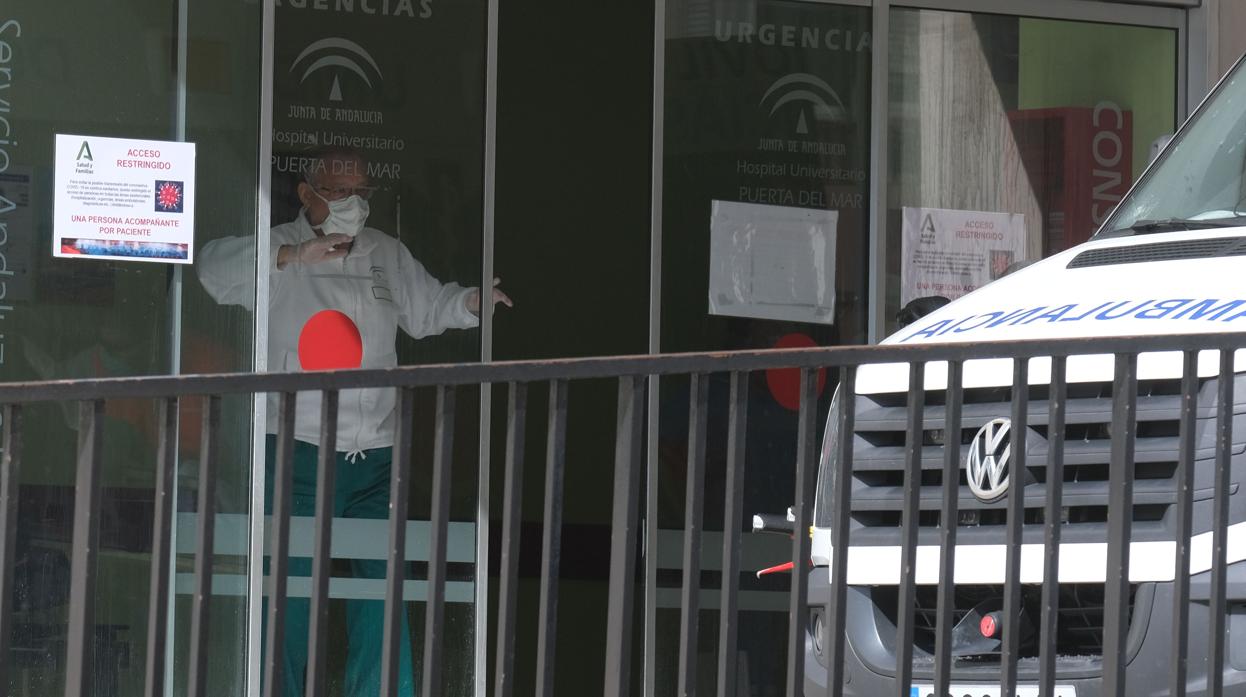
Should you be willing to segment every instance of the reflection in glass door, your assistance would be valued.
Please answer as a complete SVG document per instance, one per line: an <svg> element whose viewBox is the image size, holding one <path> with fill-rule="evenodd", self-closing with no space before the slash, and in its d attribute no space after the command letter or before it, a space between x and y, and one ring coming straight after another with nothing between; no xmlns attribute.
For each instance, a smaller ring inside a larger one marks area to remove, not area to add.
<svg viewBox="0 0 1246 697"><path fill-rule="evenodd" d="M922 296L960 297L1016 268L1088 239L1148 164L1152 145L1174 131L1177 108L1177 32L1171 29L929 10L897 9L891 12L889 129L892 135L885 231L891 262L887 277L887 319L903 305Z"/></svg>

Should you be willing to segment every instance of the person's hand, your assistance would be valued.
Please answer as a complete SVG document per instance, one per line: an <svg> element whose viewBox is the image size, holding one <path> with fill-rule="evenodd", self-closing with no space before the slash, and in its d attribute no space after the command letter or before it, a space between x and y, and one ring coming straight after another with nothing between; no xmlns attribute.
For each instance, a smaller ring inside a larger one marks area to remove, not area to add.
<svg viewBox="0 0 1246 697"><path fill-rule="evenodd" d="M513 307L513 301L502 291L496 287L500 282L500 278L493 278L492 303L495 305L500 302L508 307ZM468 310L475 314L479 314L481 305L481 296L479 288L473 288L466 298L466 305Z"/></svg>
<svg viewBox="0 0 1246 697"><path fill-rule="evenodd" d="M290 263L311 265L346 256L348 252L348 246L352 239L349 235L334 233L315 237L295 245L284 245L279 248L277 266L280 270Z"/></svg>

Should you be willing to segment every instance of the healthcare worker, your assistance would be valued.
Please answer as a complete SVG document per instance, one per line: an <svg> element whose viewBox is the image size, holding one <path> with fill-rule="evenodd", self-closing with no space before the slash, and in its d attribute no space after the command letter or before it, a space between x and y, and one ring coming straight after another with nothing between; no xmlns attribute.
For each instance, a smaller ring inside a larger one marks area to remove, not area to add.
<svg viewBox="0 0 1246 697"><path fill-rule="evenodd" d="M437 281L397 239L365 225L372 192L364 159L351 149L325 149L311 157L296 191L303 207L296 219L271 229L268 369L279 372L333 366L334 359L352 350L320 329L354 327L362 340L362 368L395 367L397 328L416 339L452 329L479 326L480 290ZM388 516L390 470L394 437L395 390L374 388L340 392L334 513L336 517L384 519ZM373 697L379 693L384 604L378 600L348 600L345 694L351 697ZM251 306L254 293L254 241L249 236L218 239L203 247L197 261L198 277L207 291L218 303ZM292 516L314 516L320 412L320 393L302 392L297 397L293 469ZM308 598L289 598L286 615L283 693L290 697L302 697L308 654ZM398 695L414 695L411 645L405 612L402 616ZM267 481L272 482L278 416L276 396L270 394L267 427ZM385 578L385 560L351 560L355 577ZM310 559L290 559L290 576L311 575ZM492 303L513 304L497 287L492 289ZM272 510L272 485L266 490L266 510Z"/></svg>

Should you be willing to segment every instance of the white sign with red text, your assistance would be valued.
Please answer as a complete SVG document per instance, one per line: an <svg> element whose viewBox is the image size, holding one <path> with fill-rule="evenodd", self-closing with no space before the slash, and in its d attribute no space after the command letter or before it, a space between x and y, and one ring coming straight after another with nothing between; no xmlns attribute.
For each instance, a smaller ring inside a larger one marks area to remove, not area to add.
<svg viewBox="0 0 1246 697"><path fill-rule="evenodd" d="M101 259L192 264L196 149L192 143L57 134L55 154L55 199L53 256L66 258Z"/></svg>
<svg viewBox="0 0 1246 697"><path fill-rule="evenodd" d="M925 296L942 296L954 300L1002 276L1016 263L1026 261L1026 232L1023 214L910 207L903 207L902 216L901 304Z"/></svg>

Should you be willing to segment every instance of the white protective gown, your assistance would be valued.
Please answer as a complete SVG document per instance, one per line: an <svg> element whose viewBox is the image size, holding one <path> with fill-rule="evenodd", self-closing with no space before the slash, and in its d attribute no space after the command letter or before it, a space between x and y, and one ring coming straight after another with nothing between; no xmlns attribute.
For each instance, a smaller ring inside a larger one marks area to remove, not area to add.
<svg viewBox="0 0 1246 697"><path fill-rule="evenodd" d="M447 329L478 327L478 318L465 307L470 288L438 281L420 264L400 241L373 228L363 228L346 257L312 265L290 264L280 270L276 268L277 250L283 245L294 245L316 236L302 211L296 220L271 229L271 254L268 367L273 372L301 370L297 344L305 323L317 312L337 309L357 325L363 341L362 368L380 368L397 366L396 333L398 327L414 338L438 334ZM198 253L196 267L201 284L218 303L251 307L254 294L254 237L232 237L211 241ZM340 393L337 450L345 453L393 445L395 394L394 388L344 390ZM295 438L315 445L320 441L320 393L303 391L297 398ZM269 395L267 432L277 432L277 395Z"/></svg>

